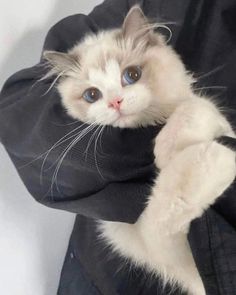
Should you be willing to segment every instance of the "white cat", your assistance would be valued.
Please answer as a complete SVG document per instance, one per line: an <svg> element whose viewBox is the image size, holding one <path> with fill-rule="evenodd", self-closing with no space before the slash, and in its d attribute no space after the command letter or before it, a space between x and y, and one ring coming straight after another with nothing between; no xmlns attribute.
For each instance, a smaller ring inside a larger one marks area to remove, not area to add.
<svg viewBox="0 0 236 295"><path fill-rule="evenodd" d="M194 262L187 240L187 235L191 221L201 215L224 191L233 181L236 175L235 152L213 140L223 135L234 137L234 133L229 123L211 101L194 93L192 85L193 81L192 76L187 72L180 58L171 47L167 45L163 37L152 30L158 25L150 24L138 6L134 6L127 15L122 28L101 32L96 35L89 35L67 53L48 51L43 54L48 61L51 69L47 76L56 74L61 78L57 87L68 113L75 118L88 123L133 128L161 123L167 123L156 138L154 153L156 164L160 169L145 210L135 224L100 221L98 225L103 239L108 243L121 255L132 260L134 264L141 266L163 278L164 282L176 283L191 295L206 295L201 279Z"/></svg>

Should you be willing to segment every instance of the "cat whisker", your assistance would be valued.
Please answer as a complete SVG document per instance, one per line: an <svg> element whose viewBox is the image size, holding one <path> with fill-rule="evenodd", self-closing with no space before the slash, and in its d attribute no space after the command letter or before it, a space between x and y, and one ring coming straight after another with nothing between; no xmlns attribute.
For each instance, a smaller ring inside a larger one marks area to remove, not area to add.
<svg viewBox="0 0 236 295"><path fill-rule="evenodd" d="M33 83L33 85L29 88L28 93L29 94L37 84L41 82L41 78L37 80L35 81L37 82Z"/></svg>
<svg viewBox="0 0 236 295"><path fill-rule="evenodd" d="M196 90L199 91L197 90L211 89L226 89L229 87L223 86L208 86L204 87L197 88L193 89Z"/></svg>
<svg viewBox="0 0 236 295"><path fill-rule="evenodd" d="M68 153L78 141L79 141L83 138L92 130L97 126L96 124L92 124L89 126L79 133L79 134L67 147L60 155L56 161L54 162L58 164L57 165L55 169L52 177L51 188L51 193L53 196L53 185L56 184L56 187L59 193L59 190L57 182L57 176L60 169L63 161Z"/></svg>
<svg viewBox="0 0 236 295"><path fill-rule="evenodd" d="M84 153L85 155L85 159L87 162L87 156L89 148L91 145L93 140L96 135L98 128L99 130L99 124L96 130L95 130L92 136L91 136L85 151Z"/></svg>
<svg viewBox="0 0 236 295"><path fill-rule="evenodd" d="M55 147L54 147L50 149L47 153L44 159L41 167L40 178L40 182L42 185L42 176L44 171L48 171L49 170L54 166L56 162L55 163L51 165L47 168L44 169L44 167L46 163L46 161L49 155ZM79 132L70 136L64 140L60 142L61 143L56 146L57 147L70 139L75 137L78 136Z"/></svg>
<svg viewBox="0 0 236 295"><path fill-rule="evenodd" d="M60 127L64 127L73 125L77 123L81 123L77 120L75 121L74 121L70 123L64 124L60 124L56 123L53 125Z"/></svg>
<svg viewBox="0 0 236 295"><path fill-rule="evenodd" d="M82 126L86 124L87 123L83 123L83 124L77 127L65 135L56 142L50 149L45 152L41 154L31 161L23 165L18 167L18 169L22 169L33 163L41 158L48 153L49 153L55 148L59 146L66 141L71 138L71 137L64 139L66 137L77 130L78 129L82 127Z"/></svg>
<svg viewBox="0 0 236 295"><path fill-rule="evenodd" d="M52 177L51 188L51 196L53 193L53 185L56 184L56 186L59 193L59 190L57 182L57 176L64 159L68 153L73 147L73 146L83 138L90 132L95 128L98 126L99 128L98 122L96 121L84 129L78 134L77 134L75 139L69 144L59 156L55 162L50 168L56 164L57 162L57 165L54 172Z"/></svg>
<svg viewBox="0 0 236 295"><path fill-rule="evenodd" d="M223 65L219 66L212 70L198 77L195 78L198 80L199 80L210 76L218 72L224 68L225 66L226 65Z"/></svg>
<svg viewBox="0 0 236 295"><path fill-rule="evenodd" d="M46 161L49 155L52 151L54 149L70 139L75 137L84 130L84 129L78 133L72 135L68 137L67 136L79 129L80 129L85 125L87 125L87 123L83 123L83 124L75 128L64 136L58 141L45 153L42 155L45 155L45 157L41 166L40 177L40 182L42 186L43 171L46 171L51 169L55 164L55 163L45 170L44 167L46 163Z"/></svg>
<svg viewBox="0 0 236 295"><path fill-rule="evenodd" d="M100 136L104 130L105 126L101 126L100 130L97 137L95 141L94 152L95 163L98 171L100 175L103 179L105 179L101 172L98 164L97 155L97 148L98 140Z"/></svg>
<svg viewBox="0 0 236 295"><path fill-rule="evenodd" d="M48 89L42 96L43 96L47 95L54 86L59 79L64 75L66 71L63 71L59 73L53 81Z"/></svg>
<svg viewBox="0 0 236 295"><path fill-rule="evenodd" d="M158 23L154 23L148 24L143 26L142 29L145 31L151 30L155 30L159 28L161 28L166 29L169 33L169 37L166 41L168 44L172 38L173 35L172 30L166 25L172 24L176 24L171 22L165 23L160 23L156 22Z"/></svg>
<svg viewBox="0 0 236 295"><path fill-rule="evenodd" d="M101 133L99 142L101 151L103 154L102 147L102 137L104 130L106 127L107 126L103 126L102 131Z"/></svg>
<svg viewBox="0 0 236 295"><path fill-rule="evenodd" d="M48 72L47 74L40 77L41 78L36 79L36 82L32 84L32 85L29 89L28 93L39 83L43 81L45 76L47 76ZM41 65L41 63L35 66L38 68L49 68L49 63L42 63Z"/></svg>
<svg viewBox="0 0 236 295"><path fill-rule="evenodd" d="M83 124L75 128L71 131L58 140L51 148L44 153L42 154L32 161L21 167L19 168L22 168L28 165L29 165L35 161L39 159L45 155L45 157L41 167L41 173L40 180L42 177L42 173L44 169L43 169L48 156L52 151L54 149L70 139L76 136L78 136L78 133L74 134L70 136L69 135L77 131L77 130L82 128L83 126L88 124L90 122L84 122ZM47 168L48 171L51 167L50 165L50 168ZM79 123L81 122L76 121ZM81 131L82 132L84 129ZM70 137L67 137L68 136Z"/></svg>

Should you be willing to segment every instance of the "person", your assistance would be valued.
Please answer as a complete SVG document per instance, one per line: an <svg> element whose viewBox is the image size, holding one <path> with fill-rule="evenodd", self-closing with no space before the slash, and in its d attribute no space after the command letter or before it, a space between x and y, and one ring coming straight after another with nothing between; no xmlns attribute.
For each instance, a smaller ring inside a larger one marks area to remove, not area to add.
<svg viewBox="0 0 236 295"><path fill-rule="evenodd" d="M27 188L34 198L44 205L77 213L76 219L65 260L57 295L98 295L138 295L169 294L170 286L163 287L157 278L153 278L140 269L132 267L105 247L97 237L95 224L97 219L134 223L142 212L155 170L151 148L151 143L158 130L152 128L129 131L111 130L111 137L103 139L111 148L112 152L106 160L106 164L118 165L121 170L113 170L107 179L101 179L91 162L85 162L81 156L88 143L86 140L77 145L58 173L57 186L52 188L53 164L68 143L64 136L75 129L73 120L68 117L60 103L60 98L54 87L48 92L52 79L38 81L45 73L42 57L39 64L15 74L7 80L0 94L0 138ZM214 96L218 84L225 90L220 93L220 99L229 110L234 110L236 93L235 76L236 64L235 27L236 7L235 1L207 0L196 1L192 0L173 1L161 0L106 0L87 16L79 14L65 18L50 29L44 44L44 50L67 51L87 33L120 26L129 8L138 2L148 17L169 22L173 34L171 43L181 56L188 69L198 74L198 87ZM218 202L201 217L193 222L189 235L189 242L194 258L208 295L234 295L236 288L236 213L235 186L233 185ZM129 163L121 163L121 151L119 147L122 142L133 151L129 156ZM235 111L229 111L228 115L232 123L236 122ZM177 288L172 294L183 294ZM141 152L142 162L138 161ZM122 178L124 171L126 179Z"/></svg>

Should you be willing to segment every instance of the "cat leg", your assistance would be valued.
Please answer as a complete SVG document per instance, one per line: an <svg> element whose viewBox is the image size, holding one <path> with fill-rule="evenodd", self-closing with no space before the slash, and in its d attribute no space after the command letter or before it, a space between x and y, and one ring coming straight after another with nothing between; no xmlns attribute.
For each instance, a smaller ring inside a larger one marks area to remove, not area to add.
<svg viewBox="0 0 236 295"><path fill-rule="evenodd" d="M200 216L231 183L235 175L235 153L221 145L210 141L217 137L223 135L234 136L230 125L211 102L199 98L189 101L181 105L170 118L156 139L155 152L157 167L162 168L154 186L147 207L135 225L112 222L101 222L100 227L101 235L112 248L122 256L131 259L134 264L144 267L151 272L163 278L163 282L168 281L179 285L191 295L205 295L204 287L193 258L187 239L187 234L191 221Z"/></svg>
<svg viewBox="0 0 236 295"><path fill-rule="evenodd" d="M182 150L186 147L194 144L206 141L211 141L218 137L225 135L226 136L236 137L229 123L212 102L204 98L199 97L195 97L186 101L176 108L176 109L169 118L166 125L163 128L158 135L156 139L154 152L156 157L156 164L161 170L175 155L175 154Z"/></svg>
<svg viewBox="0 0 236 295"><path fill-rule="evenodd" d="M137 223L133 225L129 224L112 222L102 222L100 226L101 235L112 247L117 252L122 256L126 258L131 258L134 264L144 267L162 277L163 281L167 281L177 283L191 295L204 295L205 291L190 250L187 239L187 234L190 222L201 215L206 208L231 184L235 176L235 153L229 149L215 142L208 142L194 145L186 148L172 159L165 168L163 168L155 184L147 206Z"/></svg>
<svg viewBox="0 0 236 295"><path fill-rule="evenodd" d="M154 215L158 212L157 223L167 223L164 229L174 233L179 231L188 230L189 223L194 219L202 215L203 211L209 207L230 185L234 180L236 171L235 158L235 152L224 146L216 142L201 143L190 146L180 152L162 169L159 177L153 189L152 196L149 201L149 205L146 211L151 210ZM168 223L170 219L173 223Z"/></svg>
<svg viewBox="0 0 236 295"><path fill-rule="evenodd" d="M141 218L136 224L132 225L132 224L112 222L100 222L99 227L102 239L104 239L106 243L110 245L116 256L118 254L126 260L129 259L134 267L140 267L152 276L161 279L160 283L164 286L168 283L174 288L178 285L183 291L187 291L189 295L206 295L204 287L193 258L188 242L186 233L181 232L174 234L168 234L163 231L159 232L159 228L149 227L151 228L146 229L146 224L148 220ZM156 222L153 219L153 224Z"/></svg>
<svg viewBox="0 0 236 295"><path fill-rule="evenodd" d="M209 142L207 143L202 143L187 147L176 155L161 171L155 185L147 207L138 221L143 239L146 241L150 248L154 241L152 237L157 233L162 236L169 236L173 241L177 237L181 237L181 233L187 235L191 221L196 218L201 216L204 211L228 188L233 181L236 174L235 153L226 147L215 142ZM202 283L195 267L194 263L190 258L190 251L182 242L182 249L179 244L175 251L177 256L173 255L172 258L173 263L169 275L175 279L192 294L204 294Z"/></svg>

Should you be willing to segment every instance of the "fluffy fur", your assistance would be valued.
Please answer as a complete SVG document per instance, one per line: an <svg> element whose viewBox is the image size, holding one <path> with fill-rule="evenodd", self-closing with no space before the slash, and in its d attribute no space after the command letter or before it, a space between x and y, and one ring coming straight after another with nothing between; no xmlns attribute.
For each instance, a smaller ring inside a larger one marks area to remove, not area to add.
<svg viewBox="0 0 236 295"><path fill-rule="evenodd" d="M215 142L214 139L222 135L234 136L231 126L214 104L205 98L195 94L192 88L193 78L186 71L181 59L159 34L153 32L154 25L148 22L139 7L134 6L126 17L122 28L109 31L103 31L95 35L88 36L67 53L45 52L45 57L51 66L51 70L48 75L56 74L61 78L58 85L58 90L61 95L63 103L71 116L88 123L133 128L155 124L159 122L166 124L156 139L154 151L157 165L160 169L145 210L134 225L122 223L100 221L98 226L102 237L117 252L134 263L162 277L164 282L176 283L191 295L205 295L205 290L193 259L187 240L187 235L191 221L201 215L224 191L234 180L236 171L235 162L235 152ZM125 69L134 65L141 67L142 71L141 79L132 85L124 86L122 82L122 76ZM83 92L90 87L96 87L101 91L102 97L91 105L83 99ZM112 108L110 102L120 96L122 100L119 110Z"/></svg>

